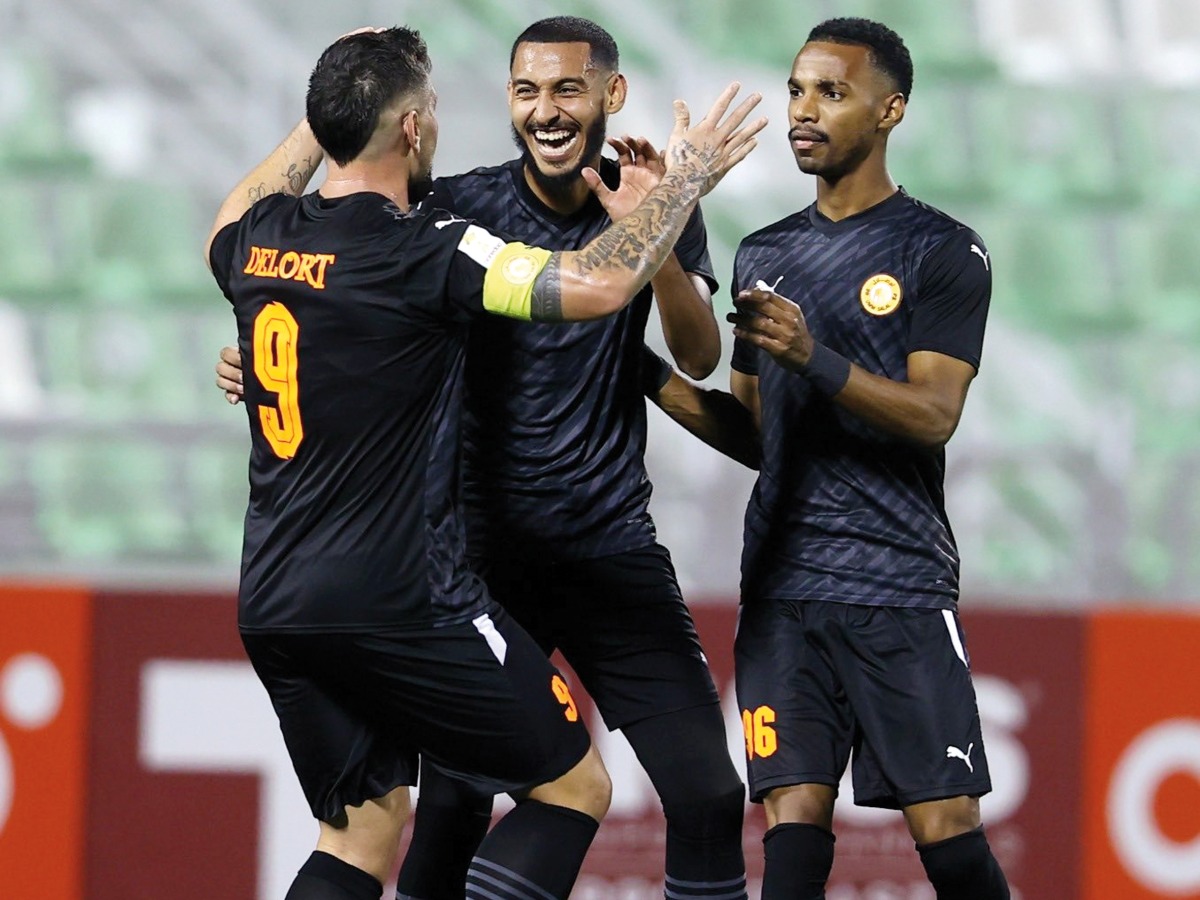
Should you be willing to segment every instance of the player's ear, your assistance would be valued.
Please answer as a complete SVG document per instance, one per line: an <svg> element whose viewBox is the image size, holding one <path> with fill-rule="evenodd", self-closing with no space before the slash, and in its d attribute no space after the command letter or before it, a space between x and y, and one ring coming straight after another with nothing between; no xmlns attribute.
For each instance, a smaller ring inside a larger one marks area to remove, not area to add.
<svg viewBox="0 0 1200 900"><path fill-rule="evenodd" d="M410 150L415 153L419 153L421 137L420 119L418 111L414 109L408 111L403 115L401 123L404 136Z"/></svg>
<svg viewBox="0 0 1200 900"><path fill-rule="evenodd" d="M615 73L609 77L605 90L605 112L609 115L616 113L623 107L627 94L627 83L624 75Z"/></svg>
<svg viewBox="0 0 1200 900"><path fill-rule="evenodd" d="M879 130L889 131L902 121L906 108L906 97L901 93L897 92L892 94L885 99L883 113L879 123Z"/></svg>

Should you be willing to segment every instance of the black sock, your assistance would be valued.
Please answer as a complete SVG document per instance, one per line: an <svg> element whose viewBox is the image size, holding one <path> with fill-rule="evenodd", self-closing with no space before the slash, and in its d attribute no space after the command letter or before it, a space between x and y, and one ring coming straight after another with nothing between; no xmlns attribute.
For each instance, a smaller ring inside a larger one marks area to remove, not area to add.
<svg viewBox="0 0 1200 900"><path fill-rule="evenodd" d="M420 775L420 793L415 814L411 841L399 873L396 894L397 900L462 900L468 867L491 823L492 797L479 792L425 764Z"/></svg>
<svg viewBox="0 0 1200 900"><path fill-rule="evenodd" d="M765 856L765 863L761 900L824 900L826 886L833 863L835 838L831 832L817 825L798 823L782 823L766 831L763 839Z"/></svg>
<svg viewBox="0 0 1200 900"><path fill-rule="evenodd" d="M526 799L500 820L483 841L467 875L466 899L544 900L547 894L559 900L566 900L573 886L586 853L598 828L598 822L583 812Z"/></svg>
<svg viewBox="0 0 1200 900"><path fill-rule="evenodd" d="M939 900L1009 900L1010 894L1006 879L990 849L982 827L960 835L928 845L917 847L923 866Z"/></svg>
<svg viewBox="0 0 1200 900"><path fill-rule="evenodd" d="M723 716L718 703L662 714L621 728L651 780L660 799L666 819L665 879L668 896L678 899L720 896L732 899L745 897L745 869L742 842L745 790L729 755Z"/></svg>
<svg viewBox="0 0 1200 900"><path fill-rule="evenodd" d="M320 851L314 851L300 869L284 900L380 900L383 885L374 876L330 854Z"/></svg>

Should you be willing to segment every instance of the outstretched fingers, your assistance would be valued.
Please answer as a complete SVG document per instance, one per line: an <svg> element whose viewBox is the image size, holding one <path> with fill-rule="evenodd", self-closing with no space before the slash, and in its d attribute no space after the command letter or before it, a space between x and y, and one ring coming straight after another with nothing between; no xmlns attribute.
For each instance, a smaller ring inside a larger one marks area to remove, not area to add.
<svg viewBox="0 0 1200 900"><path fill-rule="evenodd" d="M734 81L727 86L718 97L702 120L705 123L716 129L727 111L734 98L740 90L741 86L740 82Z"/></svg>
<svg viewBox="0 0 1200 900"><path fill-rule="evenodd" d="M756 92L751 94L723 121L716 128L717 133L724 137L728 137L738 130L749 114L762 100L761 93ZM756 133L768 123L766 117L762 117L754 123L759 127L750 126L753 130L751 134Z"/></svg>

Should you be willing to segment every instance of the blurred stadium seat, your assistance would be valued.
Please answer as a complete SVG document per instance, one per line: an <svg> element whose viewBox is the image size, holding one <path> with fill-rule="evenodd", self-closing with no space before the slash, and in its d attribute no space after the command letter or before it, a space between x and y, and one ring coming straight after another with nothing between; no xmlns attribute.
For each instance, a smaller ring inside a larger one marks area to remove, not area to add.
<svg viewBox="0 0 1200 900"><path fill-rule="evenodd" d="M1169 594L1197 572L1185 545L1170 535L1196 533L1194 449L1200 417L1200 292L1193 272L1200 193L1200 71L1184 52L1200 33L1197 23L1176 8L1171 34L1142 20L1118 30L1139 3L1079 5L1087 14L1077 30L1047 36L1049 24L1015 15L1037 7L1035 0L1007 0L997 6L962 0L760 2L661 3L646 13L668 31L630 24L616 0L559 5L612 26L641 96L676 91L678 72L703 72L712 61L781 90L769 99L773 141L781 140L782 81L811 25L830 15L865 15L885 20L905 35L917 62L913 101L890 149L893 174L912 194L975 226L988 244L996 278L992 320L1046 357L1048 366L1104 394L1130 454L1125 471L1157 473L1117 481L1100 465L1080 465L1080 449L1041 415L1015 416L1009 408L979 409L980 418L1007 428L1002 459L973 458L950 470L989 499L994 515L969 525L976 593ZM0 408L0 421L23 423L0 431L0 485L5 565L106 567L153 558L202 579L232 580L245 491L243 412L226 408L211 383L216 351L233 338L233 322L197 251L222 186L268 148L255 142L288 126L304 89L298 68L335 34L378 16L369 2L337 7L305 1L252 60L236 51L249 24L276 21L266 0L251 0L172 33L160 48L125 21L109 21L96 47L137 45L126 66L105 68L103 53L72 53L62 26L93 22L56 19L35 3L22 4L23 49L0 60L0 186L8 205L0 226L0 296L15 312L13 339L32 350L21 403ZM485 121L495 140L473 135L458 160L508 152L499 70L513 35L547 10L539 3L454 0L403 10L430 42L447 114L446 136ZM708 560L727 556L739 530L726 497L674 470L660 478L660 528L697 537L680 575L711 594L737 590L732 566L709 568ZM131 175L77 141L73 105L86 91L91 124L103 96L146 96L161 120L143 136L153 164ZM705 211L719 280L728 285L728 260L739 239L811 188L792 170L755 171L752 183L788 185L755 201L733 189L706 198ZM178 50L192 40L188 58L212 58L223 75L211 83L181 84L179 60L155 58ZM1121 46L1154 75L1145 86L1107 70L1096 47ZM1122 571L1091 577L1076 551L1089 537L1092 545L1113 549ZM650 439L650 468L671 464L673 436ZM268 96L250 115L236 86L260 85ZM699 533L687 523L716 517L727 530ZM1024 374L991 355L988 362L1019 383ZM971 404L988 404L1007 394L980 388ZM194 122L203 152L179 126ZM1030 56L1048 49L1061 54L1040 64ZM1145 48L1162 47L1160 73Z"/></svg>

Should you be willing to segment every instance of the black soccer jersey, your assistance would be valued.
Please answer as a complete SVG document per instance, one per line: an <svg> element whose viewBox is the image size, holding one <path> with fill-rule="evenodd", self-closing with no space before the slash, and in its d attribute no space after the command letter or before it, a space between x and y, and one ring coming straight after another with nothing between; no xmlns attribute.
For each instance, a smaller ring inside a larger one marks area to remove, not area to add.
<svg viewBox="0 0 1200 900"><path fill-rule="evenodd" d="M487 317L473 324L467 349L464 484L471 554L570 559L595 558L651 545L656 537L648 509L651 488L643 462L646 439L645 403L640 387L641 348L652 296L648 286L620 313L601 320L566 325L528 324ZM594 196L575 214L560 217L541 203L526 183L520 159L437 181L427 203L479 221L533 245L553 250L579 250L611 223ZM685 271L703 276L715 287L703 220L696 211L674 249ZM619 183L619 166L606 159L599 170L610 187Z"/></svg>
<svg viewBox="0 0 1200 900"><path fill-rule="evenodd" d="M528 316L518 301L533 278L509 286L497 272L538 272L550 254L503 242L488 231L437 209L406 214L380 194L361 193L341 198L269 196L217 235L210 252L214 275L235 311L245 373L245 403L251 426L250 500L246 518L238 622L246 630L308 629L353 630L377 627L420 627L474 617L486 602L483 585L465 564L465 539L460 507L460 404L462 360L468 322L485 308ZM503 261L515 251L533 264L511 267Z"/></svg>
<svg viewBox="0 0 1200 900"><path fill-rule="evenodd" d="M894 606L952 608L957 601L959 558L944 506L944 453L916 447L873 427L816 391L805 376L787 371L749 343L737 341L732 364L737 371L758 376L763 422L761 471L746 512L742 576L743 599L807 599ZM915 351L936 351L979 366L991 282L990 263L984 243L969 228L901 192L862 213L834 223L813 206L746 237L736 253L733 292L765 285L799 304L814 338L872 373L900 381L906 380L906 356Z"/></svg>

